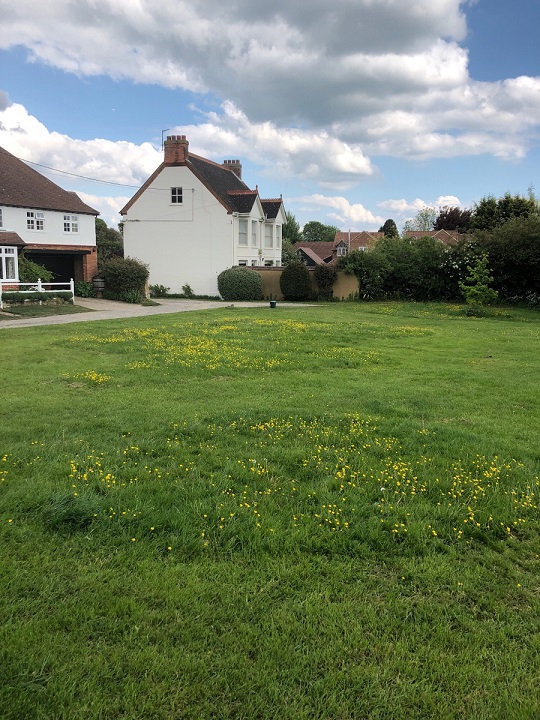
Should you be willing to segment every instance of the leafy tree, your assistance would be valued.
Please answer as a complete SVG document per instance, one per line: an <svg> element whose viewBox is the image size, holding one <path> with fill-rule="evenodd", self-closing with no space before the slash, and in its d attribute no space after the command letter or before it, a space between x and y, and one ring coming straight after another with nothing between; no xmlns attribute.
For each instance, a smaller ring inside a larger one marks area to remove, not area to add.
<svg viewBox="0 0 540 720"><path fill-rule="evenodd" d="M469 229L472 211L469 209L462 209L457 206L444 206L439 211L439 213L433 224L433 230L441 230L456 231L463 234Z"/></svg>
<svg viewBox="0 0 540 720"><path fill-rule="evenodd" d="M319 290L319 298L325 300L330 300L332 297L332 289L337 277L337 272L334 266L323 263L316 266L314 272L315 279Z"/></svg>
<svg viewBox="0 0 540 720"><path fill-rule="evenodd" d="M300 301L309 299L311 295L311 283L309 273L306 267L301 261L297 260L288 264L284 269L280 277L280 288L283 295L286 300L296 300Z"/></svg>
<svg viewBox="0 0 540 720"><path fill-rule="evenodd" d="M477 261L475 265L468 267L468 274L464 282L459 284L468 305L482 306L487 305L494 301L498 295L497 291L491 288L491 284L493 281L493 276L490 271L488 265L488 257L485 255Z"/></svg>
<svg viewBox="0 0 540 720"><path fill-rule="evenodd" d="M123 257L124 252L122 235L117 231L112 228L108 227L106 223L100 218L96 218L95 222L96 226L96 240L98 260L98 267L101 271L102 266L110 259L116 257Z"/></svg>
<svg viewBox="0 0 540 720"><path fill-rule="evenodd" d="M413 219L407 221L404 226L404 231L432 231L434 223L437 217L437 212L435 208L428 206L424 206L416 215Z"/></svg>
<svg viewBox="0 0 540 720"><path fill-rule="evenodd" d="M290 241L286 239L283 239L282 244L282 248L281 261L283 266L287 265L291 262L297 261L299 259L298 252Z"/></svg>
<svg viewBox="0 0 540 720"><path fill-rule="evenodd" d="M292 212L285 211L286 221L283 225L282 230L282 234L283 242L287 241L289 244L293 245L302 239L302 234L300 230L300 226L296 218Z"/></svg>
<svg viewBox="0 0 540 720"><path fill-rule="evenodd" d="M492 195L484 197L475 206L472 212L470 224L470 228L474 230L482 230L491 231L513 218L524 218L539 215L538 203L531 192L528 197L507 193L502 197L497 199Z"/></svg>
<svg viewBox="0 0 540 720"><path fill-rule="evenodd" d="M339 230L337 227L323 224L317 221L311 221L306 223L302 232L303 240L307 242L333 242L336 234Z"/></svg>
<svg viewBox="0 0 540 720"><path fill-rule="evenodd" d="M387 219L383 225L379 228L379 232L383 232L386 237L398 237L399 235L398 229L394 220L392 219Z"/></svg>
<svg viewBox="0 0 540 720"><path fill-rule="evenodd" d="M359 292L360 297L365 300L373 300L383 297L384 291L385 280L390 268L390 267L383 253L372 251L362 251L356 250L338 259L337 270L342 270L348 274L354 274L358 280Z"/></svg>

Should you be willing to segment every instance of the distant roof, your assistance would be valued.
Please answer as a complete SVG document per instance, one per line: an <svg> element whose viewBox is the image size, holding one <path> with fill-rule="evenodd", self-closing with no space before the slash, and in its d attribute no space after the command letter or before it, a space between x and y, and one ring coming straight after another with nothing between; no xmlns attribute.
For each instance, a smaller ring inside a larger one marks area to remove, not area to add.
<svg viewBox="0 0 540 720"><path fill-rule="evenodd" d="M406 231L405 236L412 239L418 239L424 237L432 237L440 241L444 244L456 244L459 240L460 236L457 231L449 231L444 229L442 230L418 231Z"/></svg>
<svg viewBox="0 0 540 720"><path fill-rule="evenodd" d="M309 250L322 260L325 261L332 258L334 242L307 242L299 241L294 246L294 250Z"/></svg>
<svg viewBox="0 0 540 720"><path fill-rule="evenodd" d="M20 160L0 146L0 205L47 210L63 211L72 213L98 215L99 212L86 204L73 192L66 191Z"/></svg>
<svg viewBox="0 0 540 720"><path fill-rule="evenodd" d="M325 262L315 251L308 247L302 246L294 246L299 248L297 249L308 257L317 265L325 264Z"/></svg>
<svg viewBox="0 0 540 720"><path fill-rule="evenodd" d="M335 237L334 242L334 246L342 242L350 246L351 251L359 248L360 247L371 247L378 240L384 236L384 232L374 231L337 231Z"/></svg>

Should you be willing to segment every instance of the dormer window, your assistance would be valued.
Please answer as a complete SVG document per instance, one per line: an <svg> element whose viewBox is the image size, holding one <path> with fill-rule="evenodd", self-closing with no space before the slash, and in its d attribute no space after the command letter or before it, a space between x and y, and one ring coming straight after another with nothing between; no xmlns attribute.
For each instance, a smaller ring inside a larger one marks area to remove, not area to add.
<svg viewBox="0 0 540 720"><path fill-rule="evenodd" d="M172 187L171 190L171 204L182 204L183 200L182 187Z"/></svg>
<svg viewBox="0 0 540 720"><path fill-rule="evenodd" d="M338 247L337 245L337 256L346 256L347 254L347 247L343 245L339 245Z"/></svg>

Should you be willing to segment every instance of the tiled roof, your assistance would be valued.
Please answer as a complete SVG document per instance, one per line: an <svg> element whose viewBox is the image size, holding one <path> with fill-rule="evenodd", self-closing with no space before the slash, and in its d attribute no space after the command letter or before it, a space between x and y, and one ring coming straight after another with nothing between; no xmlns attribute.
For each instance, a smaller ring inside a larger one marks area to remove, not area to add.
<svg viewBox="0 0 540 720"><path fill-rule="evenodd" d="M302 246L297 249L309 257L316 265L320 265L324 264L324 260L313 250L308 247Z"/></svg>
<svg viewBox="0 0 540 720"><path fill-rule="evenodd" d="M276 198L274 199L261 199L263 210L265 214L268 219L274 219L276 218L283 203L282 198Z"/></svg>
<svg viewBox="0 0 540 720"><path fill-rule="evenodd" d="M332 258L334 242L301 242L294 244L294 250L304 249L308 249L322 260L325 261Z"/></svg>
<svg viewBox="0 0 540 720"><path fill-rule="evenodd" d="M17 233L9 231L2 231L0 234L0 246L23 246L26 244L22 239Z"/></svg>
<svg viewBox="0 0 540 720"><path fill-rule="evenodd" d="M0 146L0 205L18 207L68 212L72 213L98 215L98 211L85 204L75 193L66 191L33 169Z"/></svg>
<svg viewBox="0 0 540 720"><path fill-rule="evenodd" d="M258 194L257 191L247 190L229 190L227 193L229 200L235 211L241 213L249 213L251 210Z"/></svg>
<svg viewBox="0 0 540 720"><path fill-rule="evenodd" d="M345 243L348 247L350 241L350 247L351 251L359 248L360 247L372 247L378 239L384 237L384 233L376 231L345 231L347 232L338 231L335 236L334 243L334 247L341 242Z"/></svg>
<svg viewBox="0 0 540 720"><path fill-rule="evenodd" d="M459 234L457 231L439 230L433 230L429 231L406 231L405 236L412 239L418 239L424 237L432 237L447 245L450 244L456 244L459 240Z"/></svg>

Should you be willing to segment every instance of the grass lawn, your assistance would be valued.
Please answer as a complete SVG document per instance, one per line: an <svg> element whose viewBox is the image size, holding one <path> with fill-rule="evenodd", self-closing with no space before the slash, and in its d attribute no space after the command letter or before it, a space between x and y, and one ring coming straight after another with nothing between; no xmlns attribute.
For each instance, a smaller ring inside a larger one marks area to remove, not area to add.
<svg viewBox="0 0 540 720"><path fill-rule="evenodd" d="M16 720L323 719L535 719L540 717L540 444L540 314L503 309L486 318L465 317L454 305L376 303L269 309L222 308L218 310L64 326L15 329L1 338L0 361L5 371L0 417L0 718Z"/></svg>
<svg viewBox="0 0 540 720"><path fill-rule="evenodd" d="M26 305L20 305L5 309L0 314L0 322L4 321L8 321L12 319L33 318L80 313L83 312L91 312L91 310L78 305L67 304L57 305L50 305L28 304Z"/></svg>

